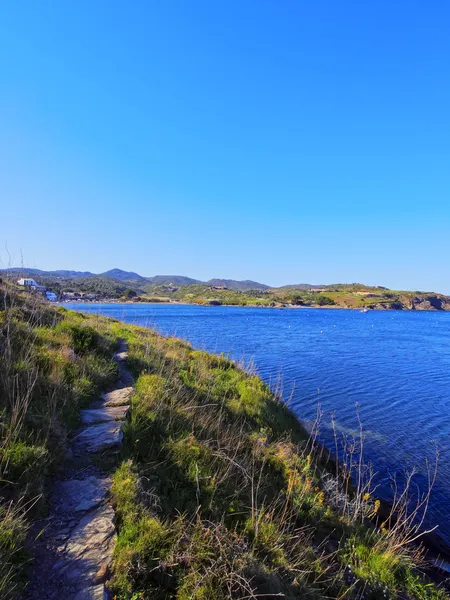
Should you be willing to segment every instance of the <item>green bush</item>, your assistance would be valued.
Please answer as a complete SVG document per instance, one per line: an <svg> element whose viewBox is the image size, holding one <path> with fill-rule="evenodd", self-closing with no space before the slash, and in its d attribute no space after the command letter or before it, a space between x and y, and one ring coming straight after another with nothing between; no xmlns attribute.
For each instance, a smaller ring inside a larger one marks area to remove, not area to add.
<svg viewBox="0 0 450 600"><path fill-rule="evenodd" d="M82 325L63 322L55 329L58 331L67 331L70 335L72 347L77 354L84 354L91 350L96 349L99 341L99 337L95 329L87 325Z"/></svg>
<svg viewBox="0 0 450 600"><path fill-rule="evenodd" d="M1 463L3 472L2 477L3 481L10 481L16 484L21 480L26 481L31 470L36 474L38 472L40 473L48 459L48 450L43 446L29 445L22 441L11 442L3 451L0 451Z"/></svg>

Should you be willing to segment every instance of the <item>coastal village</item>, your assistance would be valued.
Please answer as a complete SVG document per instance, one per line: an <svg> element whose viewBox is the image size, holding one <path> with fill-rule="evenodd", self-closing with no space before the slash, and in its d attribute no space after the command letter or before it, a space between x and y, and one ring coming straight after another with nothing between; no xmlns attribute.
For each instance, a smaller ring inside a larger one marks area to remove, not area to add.
<svg viewBox="0 0 450 600"><path fill-rule="evenodd" d="M47 286L39 285L33 278L21 278L17 280L17 285L22 289L42 296L50 302L82 300L92 301L98 298L97 294L80 292L62 292L59 296L54 292L46 287Z"/></svg>

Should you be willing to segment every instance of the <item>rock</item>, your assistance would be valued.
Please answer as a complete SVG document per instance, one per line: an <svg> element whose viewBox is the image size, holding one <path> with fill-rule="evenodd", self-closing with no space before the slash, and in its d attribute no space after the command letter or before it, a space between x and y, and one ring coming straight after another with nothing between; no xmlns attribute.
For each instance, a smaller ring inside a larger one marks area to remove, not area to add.
<svg viewBox="0 0 450 600"><path fill-rule="evenodd" d="M106 597L104 586L103 584L94 586L90 586L80 591L74 596L73 595L73 600L104 600Z"/></svg>
<svg viewBox="0 0 450 600"><path fill-rule="evenodd" d="M94 581L98 583L99 582L105 582L109 571L109 567L110 565L106 563L105 563L101 565L99 569L95 575L95 577Z"/></svg>
<svg viewBox="0 0 450 600"><path fill-rule="evenodd" d="M131 397L134 391L133 387L124 387L112 391L102 395L104 402L105 407L129 405Z"/></svg>
<svg viewBox="0 0 450 600"><path fill-rule="evenodd" d="M88 452L97 452L120 445L123 437L121 422L114 421L91 426L86 428L78 435L77 439L78 443L82 444Z"/></svg>
<svg viewBox="0 0 450 600"><path fill-rule="evenodd" d="M125 419L126 416L129 410L129 406L125 405L123 406L108 406L104 408L83 410L80 412L82 424L88 424L100 423Z"/></svg>
<svg viewBox="0 0 450 600"><path fill-rule="evenodd" d="M87 514L79 523L70 536L66 549L71 558L77 558L96 549L101 553L103 543L114 534L114 512L111 506L106 505Z"/></svg>
<svg viewBox="0 0 450 600"><path fill-rule="evenodd" d="M111 506L103 506L86 515L72 533L66 545L66 561L70 566L65 577L70 580L76 579L78 584L92 585L99 582L99 574L106 577L113 555L115 534L114 517L114 512Z"/></svg>
<svg viewBox="0 0 450 600"><path fill-rule="evenodd" d="M99 505L104 500L111 485L111 481L108 477L102 478L97 478L92 476L82 480L69 480L61 483L58 487L58 491L62 498L61 509L67 512L72 512L87 511ZM76 521L71 521L68 527L75 527Z"/></svg>
<svg viewBox="0 0 450 600"><path fill-rule="evenodd" d="M122 362L124 361L128 358L128 354L126 351L122 351L115 354L115 358L118 362Z"/></svg>

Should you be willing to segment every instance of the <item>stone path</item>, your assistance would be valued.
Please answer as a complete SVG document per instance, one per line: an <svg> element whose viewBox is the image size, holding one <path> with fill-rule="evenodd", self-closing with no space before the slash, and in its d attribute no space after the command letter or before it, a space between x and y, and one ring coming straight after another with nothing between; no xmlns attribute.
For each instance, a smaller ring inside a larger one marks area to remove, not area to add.
<svg viewBox="0 0 450 600"><path fill-rule="evenodd" d="M50 501L49 516L36 524L36 533L42 532L35 545L35 560L25 598L29 600L102 600L109 597L105 587L113 555L115 539L114 512L109 503L109 491L112 481L99 466L100 461L119 451L122 439L122 428L129 409L130 398L133 392L133 381L125 366L126 346L124 341L115 357L119 365L119 378L115 388L94 402L89 409L80 411L83 427L74 438L69 451L63 474L55 484Z"/></svg>

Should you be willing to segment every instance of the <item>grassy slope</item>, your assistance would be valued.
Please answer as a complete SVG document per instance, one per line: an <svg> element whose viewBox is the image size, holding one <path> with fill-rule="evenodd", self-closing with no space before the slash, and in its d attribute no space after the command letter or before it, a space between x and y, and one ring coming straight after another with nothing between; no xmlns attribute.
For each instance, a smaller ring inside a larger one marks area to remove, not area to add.
<svg viewBox="0 0 450 600"><path fill-rule="evenodd" d="M29 508L45 491L42 482L63 458L66 438L77 424L78 409L116 376L112 356L120 336L129 343L129 365L137 379L131 417L126 427L123 460L114 473L113 496L119 529L111 586L118 599L161 598L194 599L259 598L363 598L445 598L447 594L424 582L414 568L410 550L400 545L401 537L369 527L366 517L378 509L363 483L351 497L345 494L346 478L340 483L322 467L312 443L294 416L257 377L247 374L227 359L194 350L181 340L161 337L149 330L41 305L2 289L0 390L2 421L0 444L0 597L6 598L18 591L27 557L24 550L27 531L37 507Z"/></svg>
<svg viewBox="0 0 450 600"><path fill-rule="evenodd" d="M82 315L44 305L31 296L18 294L10 288L0 285L0 598L14 597L23 582L23 567L27 557L24 546L30 521L37 512L45 508L45 481L63 459L68 435L78 423L79 409L87 404L96 393L116 378L116 364L112 357L118 340L110 326L103 320L87 318Z"/></svg>

